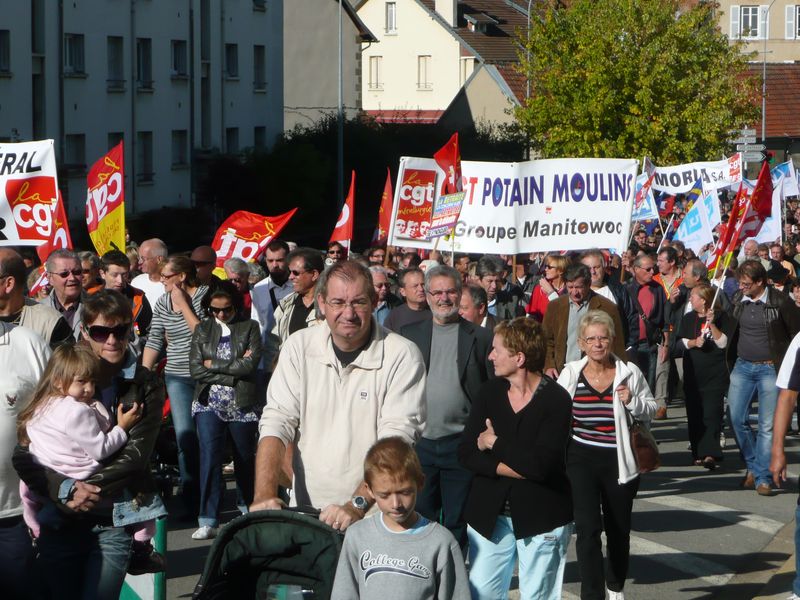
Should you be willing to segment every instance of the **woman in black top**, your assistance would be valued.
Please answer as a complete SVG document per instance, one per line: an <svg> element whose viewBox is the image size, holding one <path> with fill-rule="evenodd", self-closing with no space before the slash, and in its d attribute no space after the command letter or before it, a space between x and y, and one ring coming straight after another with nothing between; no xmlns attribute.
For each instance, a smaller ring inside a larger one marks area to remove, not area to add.
<svg viewBox="0 0 800 600"><path fill-rule="evenodd" d="M729 316L722 310L715 311L713 306L715 289L706 284L700 284L692 289L689 301L693 310L686 314L681 321L677 334L686 349L684 356L684 389L690 445L694 464L703 466L708 469L714 469L723 457L719 442L724 409L724 398L729 386L729 375L725 359L725 350L728 339L724 332L729 330Z"/></svg>
<svg viewBox="0 0 800 600"><path fill-rule="evenodd" d="M473 598L506 598L517 557L519 561L519 585L522 598L559 599L567 549L571 533L572 503L565 462L565 454L570 432L571 398L557 383L543 374L546 344L541 325L533 319L520 318L497 325L490 356L497 378L484 383L472 407L459 449L460 462L475 473L465 511L469 537L470 585Z"/></svg>

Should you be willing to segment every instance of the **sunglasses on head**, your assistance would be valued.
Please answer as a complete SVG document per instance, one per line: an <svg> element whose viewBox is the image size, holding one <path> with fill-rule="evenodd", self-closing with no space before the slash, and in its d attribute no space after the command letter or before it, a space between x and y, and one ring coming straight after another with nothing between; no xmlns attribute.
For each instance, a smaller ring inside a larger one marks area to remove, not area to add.
<svg viewBox="0 0 800 600"><path fill-rule="evenodd" d="M86 330L90 338L94 341L99 343L103 343L107 341L109 337L113 334L116 340L122 340L127 338L132 324L128 323L111 327L96 325L89 326Z"/></svg>

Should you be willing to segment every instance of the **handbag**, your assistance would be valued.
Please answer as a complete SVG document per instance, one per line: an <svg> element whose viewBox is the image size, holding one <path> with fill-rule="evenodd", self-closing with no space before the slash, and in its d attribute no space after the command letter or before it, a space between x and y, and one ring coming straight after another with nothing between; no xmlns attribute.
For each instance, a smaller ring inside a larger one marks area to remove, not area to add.
<svg viewBox="0 0 800 600"><path fill-rule="evenodd" d="M645 473L653 471L657 469L661 466L661 461L657 443L649 428L643 423L634 417L626 410L629 423L630 445L635 455L639 473Z"/></svg>

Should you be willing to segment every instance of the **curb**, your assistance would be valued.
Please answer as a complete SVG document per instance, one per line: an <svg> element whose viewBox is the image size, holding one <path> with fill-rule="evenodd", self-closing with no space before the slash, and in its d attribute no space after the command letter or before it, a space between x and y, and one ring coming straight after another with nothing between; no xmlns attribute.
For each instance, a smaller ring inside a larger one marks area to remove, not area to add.
<svg viewBox="0 0 800 600"><path fill-rule="evenodd" d="M756 595L747 595L753 600L784 600L791 595L795 569L795 546L794 541L795 523L793 519L780 530L769 544L762 549L760 553L769 554L781 554L787 556L787 559L772 567L758 571L735 574L724 587L759 589ZM733 600L733 596L722 589L716 597Z"/></svg>

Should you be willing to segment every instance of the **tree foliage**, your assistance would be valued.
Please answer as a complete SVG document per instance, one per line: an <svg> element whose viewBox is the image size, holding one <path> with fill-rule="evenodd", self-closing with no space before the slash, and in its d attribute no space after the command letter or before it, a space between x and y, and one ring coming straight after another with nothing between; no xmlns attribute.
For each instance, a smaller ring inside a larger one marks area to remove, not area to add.
<svg viewBox="0 0 800 600"><path fill-rule="evenodd" d="M698 160L714 160L730 149L725 142L729 131L753 123L758 116L757 95L760 83L748 74L746 56L720 32L715 19L716 3L704 1L689 9L679 0L575 0L566 7L546 9L539 15L532 15L530 37L525 30L519 32L521 71L530 77L531 97L515 113L519 126L530 135L532 148L545 157L652 157L657 164L673 164Z"/></svg>

